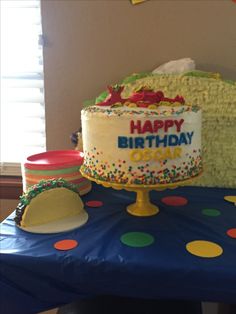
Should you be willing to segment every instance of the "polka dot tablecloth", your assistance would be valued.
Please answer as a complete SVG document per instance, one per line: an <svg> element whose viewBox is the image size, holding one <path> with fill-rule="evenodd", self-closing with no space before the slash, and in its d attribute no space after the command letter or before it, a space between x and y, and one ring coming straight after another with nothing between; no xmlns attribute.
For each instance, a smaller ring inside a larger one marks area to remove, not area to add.
<svg viewBox="0 0 236 314"><path fill-rule="evenodd" d="M186 243L186 250L191 254L198 257L207 258L212 258L217 257L223 254L223 248L218 244L210 241L204 240L194 240ZM121 235L120 239L121 243L129 247L142 248L151 245L155 242L155 237L149 233L137 231L131 231L125 233ZM168 206L180 207L184 206L188 204L188 198L184 196L171 195L161 198L162 203ZM78 242L71 240L63 240L54 244L54 247L58 250L68 250L72 249L77 246ZM203 216L216 217L221 215L221 211L219 209L209 208L203 208L199 207ZM103 206L104 202L100 200L95 200L94 199L86 201L85 205L89 208L98 208ZM236 228L231 228L225 233L232 238L236 238ZM234 203L236 202L236 196L230 195L226 195L223 199L229 202ZM105 203L107 201L104 199Z"/></svg>
<svg viewBox="0 0 236 314"><path fill-rule="evenodd" d="M13 215L1 224L0 250L1 266L4 270L4 282L0 277L0 287L4 294L3 302L10 304L13 296L18 312L27 312L27 308L32 308L32 302L36 302L33 307L37 313L51 307L53 299L53 305L70 302L75 295L81 297L99 294L117 294L131 296L135 291L135 297L150 298L164 298L193 299L232 303L235 302L236 288L236 221L235 190L193 187L182 187L174 190L156 191L149 192L151 201L159 207L160 211L157 215L150 217L139 217L130 215L126 210L127 206L135 200L134 193L123 190L119 191L94 185L91 192L82 197L89 218L87 223L81 227L69 232L54 234L30 234L15 227ZM45 300L43 306L37 298L40 290L40 300Z"/></svg>

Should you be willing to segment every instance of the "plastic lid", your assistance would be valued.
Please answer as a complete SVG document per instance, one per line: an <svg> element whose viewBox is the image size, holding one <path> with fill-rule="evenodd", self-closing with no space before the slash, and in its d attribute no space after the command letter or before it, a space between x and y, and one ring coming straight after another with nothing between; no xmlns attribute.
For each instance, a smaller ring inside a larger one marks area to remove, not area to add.
<svg viewBox="0 0 236 314"><path fill-rule="evenodd" d="M59 169L82 165L83 161L83 153L79 151L73 150L62 150L58 151L49 151L29 156L24 164L24 167L28 169L38 170L42 170Z"/></svg>

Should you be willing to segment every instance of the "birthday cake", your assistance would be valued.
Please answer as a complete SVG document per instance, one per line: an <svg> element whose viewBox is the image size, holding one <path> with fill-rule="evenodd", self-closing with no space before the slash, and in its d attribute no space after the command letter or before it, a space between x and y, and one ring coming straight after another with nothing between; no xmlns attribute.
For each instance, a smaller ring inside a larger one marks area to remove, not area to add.
<svg viewBox="0 0 236 314"><path fill-rule="evenodd" d="M167 184L185 180L199 175L202 171L201 144L201 107L196 105L187 103L182 95L169 96L164 94L161 90L154 90L145 86L139 88L126 97L121 94L125 92L125 86L118 85L110 88L106 98L95 105L82 109L82 128L84 159L82 170L87 176L98 180L123 184L146 185Z"/></svg>
<svg viewBox="0 0 236 314"><path fill-rule="evenodd" d="M20 197L20 201L16 209L16 214L14 219L17 225L23 228L31 227L39 225L47 224L51 222L58 221L67 217L75 217L84 212L83 209L83 204L78 192L77 186L70 183L62 179L52 179L48 180L43 180L31 187Z"/></svg>

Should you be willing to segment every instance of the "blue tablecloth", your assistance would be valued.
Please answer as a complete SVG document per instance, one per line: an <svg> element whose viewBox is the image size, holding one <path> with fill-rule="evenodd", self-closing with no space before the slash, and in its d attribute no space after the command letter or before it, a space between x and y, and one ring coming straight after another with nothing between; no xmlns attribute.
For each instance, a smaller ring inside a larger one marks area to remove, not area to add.
<svg viewBox="0 0 236 314"><path fill-rule="evenodd" d="M89 215L89 220L85 225L73 231L59 234L30 234L17 228L13 220L14 214L8 217L1 225L1 253L0 258L1 266L0 291L1 313L8 314L36 313L54 307L71 302L78 298L104 294L146 298L155 298L188 299L208 301L236 302L236 239L228 236L227 229L236 228L236 208L234 204L224 200L224 195L236 195L236 190L230 189L203 188L197 187L183 187L173 190L166 190L162 192L151 191L151 201L160 207L160 214L150 217L139 217L131 216L125 209L127 205L134 201L136 195L132 192L108 189L95 184L92 191L82 198L84 203L90 200L99 200L103 202L103 206L98 208L85 207ZM186 249L186 244L195 240L205 240L219 244L223 249L223 254L214 258L203 258L190 254ZM127 246L120 241L121 236L126 232L147 232L155 238L155 242L149 246L140 248ZM71 251L58 251L53 247L54 243L63 239L73 239L78 241L79 245ZM175 206L165 205L161 200L163 196L176 195L188 198L188 204L184 206ZM207 216L202 213L203 209L218 209L221 215L215 216Z"/></svg>

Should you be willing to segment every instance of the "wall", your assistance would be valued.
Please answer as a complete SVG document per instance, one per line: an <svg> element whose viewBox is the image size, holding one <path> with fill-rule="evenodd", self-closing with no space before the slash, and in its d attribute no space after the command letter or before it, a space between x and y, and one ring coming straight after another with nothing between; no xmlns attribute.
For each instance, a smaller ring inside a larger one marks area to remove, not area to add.
<svg viewBox="0 0 236 314"><path fill-rule="evenodd" d="M47 145L48 149L59 149L72 148L70 141L70 134L80 126L80 113L83 101L93 98L109 84L117 82L127 75L136 72L150 71L163 62L184 57L190 57L196 61L199 69L222 73L225 78L236 79L236 5L232 0L205 1L171 1L151 0L135 6L128 0L89 0L85 1L55 0L42 0L42 14L43 30L45 37L44 62L45 68L45 90Z"/></svg>

